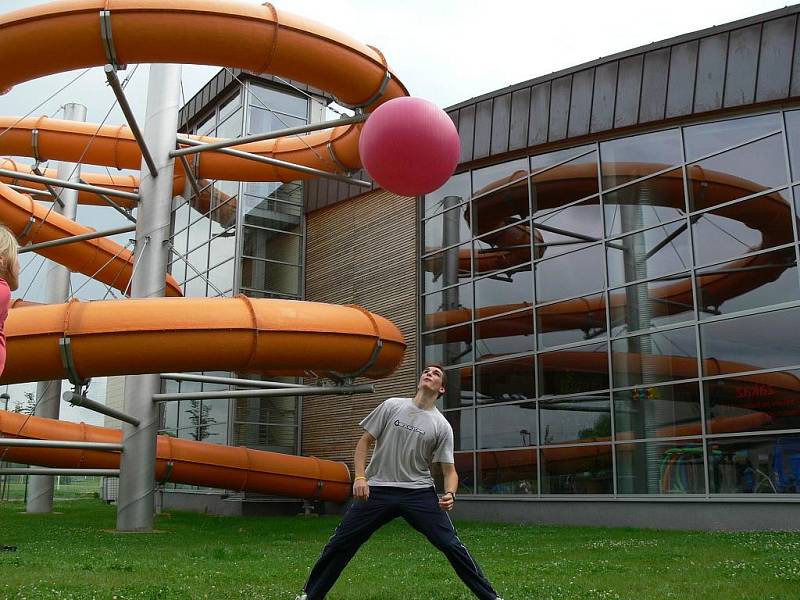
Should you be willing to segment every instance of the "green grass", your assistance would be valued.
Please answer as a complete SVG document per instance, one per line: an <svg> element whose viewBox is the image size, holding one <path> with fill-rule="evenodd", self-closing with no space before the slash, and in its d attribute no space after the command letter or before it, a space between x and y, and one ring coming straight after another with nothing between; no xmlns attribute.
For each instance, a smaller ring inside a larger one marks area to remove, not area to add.
<svg viewBox="0 0 800 600"><path fill-rule="evenodd" d="M0 545L17 546L16 552L0 552L0 598L18 599L58 598L103 599L158 598L185 599L204 598L291 599L302 586L311 565L339 520L335 517L225 518L177 512L158 518L156 526L162 533L140 534L114 534L115 508L96 500L75 500L56 504L57 515L26 515L22 503L0 503ZM506 600L563 599L800 599L800 533L704 533L625 529L557 527L456 523L461 537ZM397 521L377 532L351 563L329 595L327 600L467 600L473 597L455 577L446 560L406 524Z"/></svg>

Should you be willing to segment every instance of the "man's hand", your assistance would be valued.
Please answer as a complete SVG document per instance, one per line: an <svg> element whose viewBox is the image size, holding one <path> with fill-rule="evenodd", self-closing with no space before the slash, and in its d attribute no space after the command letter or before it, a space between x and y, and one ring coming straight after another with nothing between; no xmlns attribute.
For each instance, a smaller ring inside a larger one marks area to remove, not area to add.
<svg viewBox="0 0 800 600"><path fill-rule="evenodd" d="M353 497L357 500L367 500L369 496L369 488L368 483L364 478L356 479L353 485Z"/></svg>
<svg viewBox="0 0 800 600"><path fill-rule="evenodd" d="M452 494L448 492L442 495L439 500L439 506L441 510L448 511L452 510L454 503L454 499Z"/></svg>

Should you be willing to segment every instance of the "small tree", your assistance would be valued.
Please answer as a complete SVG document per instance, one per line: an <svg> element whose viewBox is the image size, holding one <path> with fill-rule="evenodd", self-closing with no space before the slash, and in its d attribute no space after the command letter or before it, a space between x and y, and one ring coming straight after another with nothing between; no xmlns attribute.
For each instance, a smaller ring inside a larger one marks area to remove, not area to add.
<svg viewBox="0 0 800 600"><path fill-rule="evenodd" d="M26 399L25 403L17 401L12 411L13 412L26 415L32 415L36 406L36 401L34 393L30 392L23 392Z"/></svg>
<svg viewBox="0 0 800 600"><path fill-rule="evenodd" d="M209 416L210 409L210 405L201 402L196 400L192 400L189 407L186 411L189 416L189 422L196 427L190 435L197 441L202 441L210 436L209 427L218 421L214 418Z"/></svg>

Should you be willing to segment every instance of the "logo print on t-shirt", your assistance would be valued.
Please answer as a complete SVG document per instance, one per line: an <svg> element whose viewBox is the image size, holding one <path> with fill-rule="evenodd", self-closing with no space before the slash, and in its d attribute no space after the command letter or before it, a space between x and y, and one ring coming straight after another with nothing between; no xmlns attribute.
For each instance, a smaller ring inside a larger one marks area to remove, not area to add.
<svg viewBox="0 0 800 600"><path fill-rule="evenodd" d="M415 426L403 422L398 419L394 420L394 426L403 428L407 430L424 436L425 432Z"/></svg>

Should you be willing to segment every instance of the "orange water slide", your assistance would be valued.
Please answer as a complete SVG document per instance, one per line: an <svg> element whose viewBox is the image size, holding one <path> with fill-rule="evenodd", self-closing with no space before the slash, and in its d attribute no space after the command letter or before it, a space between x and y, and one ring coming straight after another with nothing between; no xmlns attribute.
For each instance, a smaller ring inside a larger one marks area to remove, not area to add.
<svg viewBox="0 0 800 600"><path fill-rule="evenodd" d="M259 5L237 1L173 0L167 4L156 0L68 0L0 15L0 89L52 73L107 64L108 60L101 30L101 11L108 11L114 50L118 63L181 63L236 67L256 73L268 73L306 83L329 92L344 105L362 106L369 112L387 100L409 94L388 65L382 53L320 23L279 10L269 4ZM0 139L0 154L27 155L30 151L32 129L39 129L38 151L40 157L76 162L86 144L75 141L97 135L82 161L86 163L136 169L142 164L139 150L127 127L104 127L39 118L22 121ZM339 171L337 162L349 169L359 168L358 139L361 125L348 125L300 136L250 143L235 148L329 171ZM252 181L287 181L298 179L298 172L208 152L201 161L198 177ZM4 118L0 125L4 129L17 120Z"/></svg>
<svg viewBox="0 0 800 600"><path fill-rule="evenodd" d="M133 253L114 241L104 238L98 238L74 244L37 250L38 253L66 267L72 271L82 273L121 291L128 289L133 272ZM0 220L8 226L21 243L48 241L83 234L94 230L76 223L36 202L31 196L19 193L4 184L0 183ZM172 276L167 275L165 295L172 296L181 296L182 292L178 283Z"/></svg>
<svg viewBox="0 0 800 600"><path fill-rule="evenodd" d="M254 299L241 296L234 298L162 298L115 301L71 302L59 305L28 306L10 311L6 326L8 360L0 380L0 384L59 379L65 376L58 341L67 337L70 341L72 362L79 377L85 379L97 376L182 371L222 370L269 375L301 376L313 371L319 375L362 372L365 377L380 378L391 374L402 360L405 344L402 334L391 322L360 307L274 299Z"/></svg>
<svg viewBox="0 0 800 600"><path fill-rule="evenodd" d="M346 464L309 457L302 457L181 439L160 435L157 440L155 479L163 483L170 482L232 490L338 502L344 502L350 494L350 475ZM73 423L0 411L0 435L13 438L122 443L122 431L79 423ZM0 442L0 455L5 461L61 468L85 468L118 469L120 465L120 453L104 451L4 447Z"/></svg>

